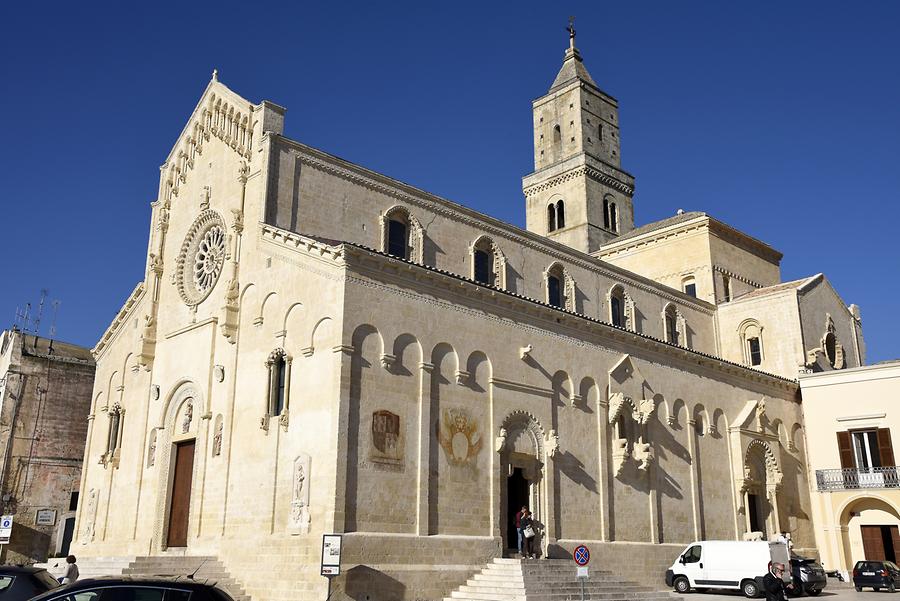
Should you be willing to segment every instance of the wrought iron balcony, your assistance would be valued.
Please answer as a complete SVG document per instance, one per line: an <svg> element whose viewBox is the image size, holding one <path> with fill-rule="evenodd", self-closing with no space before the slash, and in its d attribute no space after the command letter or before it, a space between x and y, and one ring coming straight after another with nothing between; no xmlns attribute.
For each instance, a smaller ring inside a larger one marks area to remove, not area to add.
<svg viewBox="0 0 900 601"><path fill-rule="evenodd" d="M817 490L822 491L866 489L896 488L900 487L900 480L897 466L886 466L863 469L855 468L816 470L816 476Z"/></svg>

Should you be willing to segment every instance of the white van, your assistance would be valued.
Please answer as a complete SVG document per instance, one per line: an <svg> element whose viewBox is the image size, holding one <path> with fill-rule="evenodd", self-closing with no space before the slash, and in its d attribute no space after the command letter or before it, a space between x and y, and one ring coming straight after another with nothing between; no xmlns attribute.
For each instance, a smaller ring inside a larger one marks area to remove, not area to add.
<svg viewBox="0 0 900 601"><path fill-rule="evenodd" d="M707 588L726 589L740 589L746 597L751 598L758 596L762 590L762 579L768 571L770 562L785 564L785 572L782 577L787 584L791 582L791 572L787 545L779 542L753 541L699 541L687 546L666 573L666 584L682 595L693 588L699 590Z"/></svg>

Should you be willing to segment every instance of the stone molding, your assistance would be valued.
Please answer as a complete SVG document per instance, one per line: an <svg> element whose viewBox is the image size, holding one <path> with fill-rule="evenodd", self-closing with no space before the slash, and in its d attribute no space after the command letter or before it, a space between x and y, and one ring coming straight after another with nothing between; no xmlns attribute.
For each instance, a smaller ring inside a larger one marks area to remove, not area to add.
<svg viewBox="0 0 900 601"><path fill-rule="evenodd" d="M91 349L91 353L96 361L101 356L112 340L120 330L122 325L130 315L131 312L141 299L145 290L145 282L141 281L135 287L115 317L93 349Z"/></svg>
<svg viewBox="0 0 900 601"><path fill-rule="evenodd" d="M634 195L634 188L625 184L595 168L589 166L583 165L552 178L544 182L523 188L523 193L527 198L571 180L578 177L582 177L586 176L598 182L608 186L630 197Z"/></svg>

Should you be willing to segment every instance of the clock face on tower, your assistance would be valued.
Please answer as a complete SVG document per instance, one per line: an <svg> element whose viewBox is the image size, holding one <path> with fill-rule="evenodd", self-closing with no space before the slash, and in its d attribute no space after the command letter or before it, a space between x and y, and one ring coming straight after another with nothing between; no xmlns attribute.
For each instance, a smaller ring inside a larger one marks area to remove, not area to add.
<svg viewBox="0 0 900 601"><path fill-rule="evenodd" d="M226 232L223 220L215 211L209 210L203 212L194 222L186 235L178 257L176 279L179 292L185 303L190 306L194 306L202 302L210 293L218 280L223 267L226 251Z"/></svg>

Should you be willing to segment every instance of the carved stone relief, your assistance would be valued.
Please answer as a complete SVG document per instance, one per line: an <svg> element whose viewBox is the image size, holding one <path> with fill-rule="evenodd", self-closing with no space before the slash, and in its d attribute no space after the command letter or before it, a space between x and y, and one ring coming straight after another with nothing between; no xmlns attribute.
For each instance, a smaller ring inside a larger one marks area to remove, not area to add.
<svg viewBox="0 0 900 601"><path fill-rule="evenodd" d="M97 489L91 489L88 495L87 503L82 517L83 523L81 533L81 543L86 544L93 540L95 532L95 523L97 511L97 499L98 493Z"/></svg>
<svg viewBox="0 0 900 601"><path fill-rule="evenodd" d="M181 433L185 434L189 432L191 428L193 417L193 398L188 398L185 403L185 406L181 423Z"/></svg>
<svg viewBox="0 0 900 601"><path fill-rule="evenodd" d="M147 467L153 467L155 464L155 460L157 445L157 428L152 428L150 432L147 459Z"/></svg>
<svg viewBox="0 0 900 601"><path fill-rule="evenodd" d="M384 463L402 464L404 453L403 423L400 416L386 410L379 410L372 413L370 458L375 464Z"/></svg>
<svg viewBox="0 0 900 601"><path fill-rule="evenodd" d="M447 460L451 465L462 466L471 463L477 456L483 444L483 440L479 430L477 421L470 416L467 410L460 408L444 410L441 418L438 422L436 427L438 439Z"/></svg>
<svg viewBox="0 0 900 601"><path fill-rule="evenodd" d="M223 416L220 414L216 416L214 430L212 450L212 455L215 457L221 455L223 434Z"/></svg>
<svg viewBox="0 0 900 601"><path fill-rule="evenodd" d="M289 521L289 530L294 534L308 533L310 526L309 501L310 497L309 491L310 487L310 473L311 457L307 454L301 454L294 460L291 485L292 489L291 503Z"/></svg>

